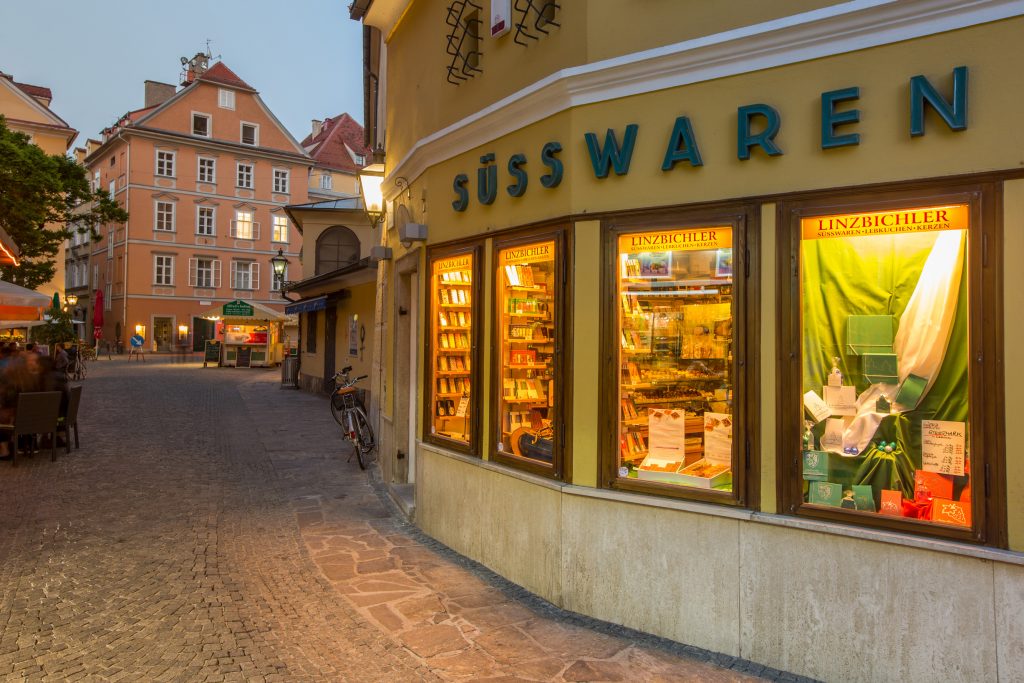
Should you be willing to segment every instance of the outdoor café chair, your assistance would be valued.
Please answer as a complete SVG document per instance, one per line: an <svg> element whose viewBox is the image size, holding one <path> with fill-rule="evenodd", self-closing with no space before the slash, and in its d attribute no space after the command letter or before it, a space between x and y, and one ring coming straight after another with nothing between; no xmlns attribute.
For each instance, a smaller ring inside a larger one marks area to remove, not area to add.
<svg viewBox="0 0 1024 683"><path fill-rule="evenodd" d="M74 386L70 388L70 395L66 415L58 418L58 430L64 434L65 438L66 452L70 454L71 448L71 430L74 430L75 449L80 449L77 421L77 417L82 395L82 386Z"/></svg>
<svg viewBox="0 0 1024 683"><path fill-rule="evenodd" d="M35 450L35 436L41 434L51 434L51 460L56 460L56 441L60 406L62 395L61 392L23 392L18 395L14 424L0 424L0 431L12 431L12 467L17 465L18 442L20 436L31 436L30 452Z"/></svg>

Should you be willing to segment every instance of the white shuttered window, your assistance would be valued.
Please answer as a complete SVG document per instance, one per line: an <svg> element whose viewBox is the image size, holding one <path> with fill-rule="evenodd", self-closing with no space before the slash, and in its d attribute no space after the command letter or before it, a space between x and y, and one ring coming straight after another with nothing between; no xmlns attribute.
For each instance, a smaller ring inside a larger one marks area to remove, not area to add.
<svg viewBox="0 0 1024 683"><path fill-rule="evenodd" d="M218 289L221 285L221 263L219 259L199 257L194 257L189 260L189 285L196 288L213 289Z"/></svg>

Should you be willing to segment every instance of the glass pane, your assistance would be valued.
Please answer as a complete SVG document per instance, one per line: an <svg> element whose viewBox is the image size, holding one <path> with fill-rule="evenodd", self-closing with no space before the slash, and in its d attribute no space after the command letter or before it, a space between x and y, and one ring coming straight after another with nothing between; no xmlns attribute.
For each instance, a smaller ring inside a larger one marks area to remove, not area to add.
<svg viewBox="0 0 1024 683"><path fill-rule="evenodd" d="M471 362L473 341L472 296L473 254L465 254L433 260L432 267L433 312L430 318L434 351L430 360L432 373L432 434L466 444L470 444L472 420L472 371Z"/></svg>
<svg viewBox="0 0 1024 683"><path fill-rule="evenodd" d="M624 234L618 241L620 390L619 397L619 476L695 488L731 492L735 450L733 446L733 292L732 227L725 226Z"/></svg>
<svg viewBox="0 0 1024 683"><path fill-rule="evenodd" d="M501 435L498 451L549 465L553 463L554 444L555 348L555 273L556 245L553 240L501 250L498 255L498 301L501 387L499 413Z"/></svg>
<svg viewBox="0 0 1024 683"><path fill-rule="evenodd" d="M801 467L805 504L971 527L968 403L968 312L967 233L970 213L966 204L802 219L801 293L804 423Z"/></svg>

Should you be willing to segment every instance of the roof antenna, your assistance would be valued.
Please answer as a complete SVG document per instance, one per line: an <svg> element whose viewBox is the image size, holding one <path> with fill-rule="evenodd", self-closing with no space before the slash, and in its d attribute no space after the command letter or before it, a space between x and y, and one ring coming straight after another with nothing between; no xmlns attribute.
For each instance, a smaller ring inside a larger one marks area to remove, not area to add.
<svg viewBox="0 0 1024 683"><path fill-rule="evenodd" d="M208 38L206 40L206 57L211 60L214 59L220 60L223 57L219 54L215 57L213 56L211 50L211 44L212 40Z"/></svg>

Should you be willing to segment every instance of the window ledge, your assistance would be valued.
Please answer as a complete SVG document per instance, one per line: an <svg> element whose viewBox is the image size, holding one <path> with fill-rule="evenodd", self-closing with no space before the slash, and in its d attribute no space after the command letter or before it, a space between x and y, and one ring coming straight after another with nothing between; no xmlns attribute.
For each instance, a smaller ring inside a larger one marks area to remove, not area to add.
<svg viewBox="0 0 1024 683"><path fill-rule="evenodd" d="M925 550L1020 566L1024 566L1024 553L961 543L946 540L808 519L784 515L760 512L700 502L690 501L563 483L534 475L478 458L447 450L430 443L418 441L418 446L423 450L469 464L565 494L657 508L666 509L802 530Z"/></svg>

